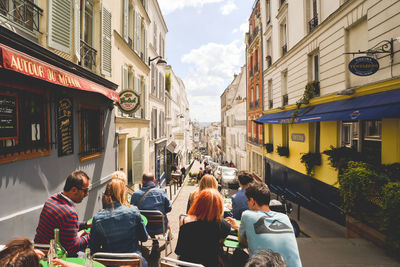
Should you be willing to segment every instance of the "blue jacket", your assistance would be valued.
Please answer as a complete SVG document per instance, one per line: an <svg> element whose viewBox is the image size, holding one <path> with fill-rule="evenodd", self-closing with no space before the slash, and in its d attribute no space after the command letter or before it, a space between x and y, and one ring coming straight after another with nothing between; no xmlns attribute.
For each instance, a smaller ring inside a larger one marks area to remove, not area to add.
<svg viewBox="0 0 400 267"><path fill-rule="evenodd" d="M147 191L153 189L147 194L138 207L140 211L141 210L157 210L161 211L164 215L172 210L172 205L167 195L163 189L157 188L153 182L146 182L141 189L134 192L131 198L131 204L137 206L137 205ZM153 225L149 224L147 227L148 234L158 234L162 233L162 225ZM165 228L169 227L168 226L168 220L165 215L166 222Z"/></svg>
<svg viewBox="0 0 400 267"><path fill-rule="evenodd" d="M243 212L244 211L249 209L248 205L247 198L245 195L245 186L242 187L236 194L232 195L232 209L233 217L238 220L240 220Z"/></svg>
<svg viewBox="0 0 400 267"><path fill-rule="evenodd" d="M97 251L116 253L131 253L135 252L140 254L138 246L138 241L146 242L148 238L148 234L138 209L133 206L127 207L118 202L113 202L113 207L109 206L104 210L96 214L93 219L93 224L91 230L91 236L89 244L92 253L99 252Z"/></svg>

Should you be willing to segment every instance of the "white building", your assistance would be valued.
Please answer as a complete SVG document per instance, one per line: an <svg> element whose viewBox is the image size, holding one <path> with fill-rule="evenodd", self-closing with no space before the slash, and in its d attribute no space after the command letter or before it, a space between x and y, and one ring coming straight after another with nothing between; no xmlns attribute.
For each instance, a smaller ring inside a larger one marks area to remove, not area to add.
<svg viewBox="0 0 400 267"><path fill-rule="evenodd" d="M246 64L241 69L241 71L234 79L225 91L226 91L228 95L224 121L226 122L226 161L231 162L240 170L245 170L247 165L246 158L246 132L247 118L245 110L246 110Z"/></svg>
<svg viewBox="0 0 400 267"><path fill-rule="evenodd" d="M149 144L150 170L155 173L155 176L159 183L163 184L165 179L166 163L166 147L167 141L165 117L165 42L166 34L168 30L162 14L157 0L148 0L149 10L149 15L151 22L147 39L148 39L149 45L148 52L149 56L147 60L150 65L149 112L150 112L150 140Z"/></svg>

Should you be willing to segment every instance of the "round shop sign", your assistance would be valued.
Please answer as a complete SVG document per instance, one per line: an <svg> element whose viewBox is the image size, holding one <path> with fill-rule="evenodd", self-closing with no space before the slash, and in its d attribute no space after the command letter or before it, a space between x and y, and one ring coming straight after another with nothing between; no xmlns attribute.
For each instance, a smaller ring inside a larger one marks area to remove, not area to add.
<svg viewBox="0 0 400 267"><path fill-rule="evenodd" d="M128 113L132 113L136 111L140 106L140 97L137 93L132 90L123 90L119 95L120 98L119 107L122 112Z"/></svg>
<svg viewBox="0 0 400 267"><path fill-rule="evenodd" d="M380 66L378 61L374 58L366 56L360 56L362 57L353 58L355 59L351 60L348 66L349 70L354 74L358 76L369 76L377 72L378 71Z"/></svg>

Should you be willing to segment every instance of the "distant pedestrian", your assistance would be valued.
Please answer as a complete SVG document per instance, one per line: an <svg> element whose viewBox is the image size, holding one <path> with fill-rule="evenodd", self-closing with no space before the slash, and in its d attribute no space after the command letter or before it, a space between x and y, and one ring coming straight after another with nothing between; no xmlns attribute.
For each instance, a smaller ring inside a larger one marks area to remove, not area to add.
<svg viewBox="0 0 400 267"><path fill-rule="evenodd" d="M184 181L186 175L186 171L185 167L182 167L181 170L181 175L180 186L181 186L183 181Z"/></svg>
<svg viewBox="0 0 400 267"><path fill-rule="evenodd" d="M199 169L199 171L197 175L197 182L199 182L203 175L203 170L201 166Z"/></svg>

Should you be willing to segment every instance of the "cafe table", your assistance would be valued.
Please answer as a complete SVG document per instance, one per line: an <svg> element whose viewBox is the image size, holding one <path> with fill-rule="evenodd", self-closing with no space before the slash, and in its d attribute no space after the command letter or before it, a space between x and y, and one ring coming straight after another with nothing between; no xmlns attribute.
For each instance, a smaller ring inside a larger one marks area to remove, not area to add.
<svg viewBox="0 0 400 267"><path fill-rule="evenodd" d="M84 266L84 262L85 260L84 258L68 257L64 259L64 261L72 263L75 263ZM104 267L106 266L98 262L93 260L94 266L95 267ZM49 265L47 261L41 260L40 263L44 267L49 267Z"/></svg>
<svg viewBox="0 0 400 267"><path fill-rule="evenodd" d="M146 227L148 222L148 221L146 217L145 216L141 214L141 217L143 222ZM86 232L89 233L91 229L92 228L89 228L85 229ZM93 218L92 218L87 221L88 222L92 222L93 220Z"/></svg>

